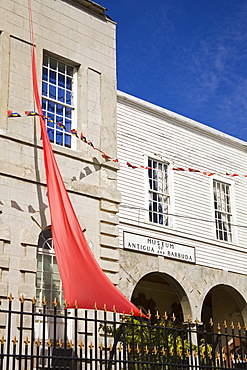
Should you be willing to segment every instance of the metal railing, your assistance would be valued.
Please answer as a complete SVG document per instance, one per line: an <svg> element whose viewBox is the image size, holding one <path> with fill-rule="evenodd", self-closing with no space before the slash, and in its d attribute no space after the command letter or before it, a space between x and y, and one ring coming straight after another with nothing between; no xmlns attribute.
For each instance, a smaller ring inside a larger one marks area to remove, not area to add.
<svg viewBox="0 0 247 370"><path fill-rule="evenodd" d="M34 299L15 299L11 296L1 301L0 312L0 370L68 369L72 370L93 369L116 370L124 369L133 370L149 369L156 370L192 370L213 368L218 369L247 369L247 327L241 328L240 323L235 328L233 323L228 327L225 322L221 328L219 324L214 332L212 320L208 330L197 320L193 322L189 319L183 324L175 324L174 317L156 315L156 324L151 324L151 320L140 317L118 314L114 308L110 311L98 311L96 307L92 310L86 310L78 309L75 302L75 309L59 308L55 299L52 308L47 308L47 303L44 298L42 307L37 307Z"/></svg>

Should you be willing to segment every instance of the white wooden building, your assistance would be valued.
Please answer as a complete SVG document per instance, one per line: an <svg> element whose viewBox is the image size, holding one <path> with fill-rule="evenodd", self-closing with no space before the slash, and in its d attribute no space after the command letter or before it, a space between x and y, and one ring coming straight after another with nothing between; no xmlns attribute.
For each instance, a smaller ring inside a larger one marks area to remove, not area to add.
<svg viewBox="0 0 247 370"><path fill-rule="evenodd" d="M246 320L247 278L247 224L246 220L247 198L247 176L246 143L202 124L124 93L118 91L118 156L120 163L120 170L118 174L118 187L123 196L120 208L120 289L145 311L149 309L154 313L158 310L185 320L188 316L206 321L211 317L218 323L224 319L242 322Z"/></svg>

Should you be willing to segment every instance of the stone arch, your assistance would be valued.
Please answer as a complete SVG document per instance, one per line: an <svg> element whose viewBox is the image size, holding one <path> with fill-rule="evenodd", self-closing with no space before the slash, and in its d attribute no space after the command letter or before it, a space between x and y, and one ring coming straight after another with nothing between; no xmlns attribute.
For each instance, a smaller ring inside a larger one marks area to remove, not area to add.
<svg viewBox="0 0 247 370"><path fill-rule="evenodd" d="M174 312L178 322L182 322L186 318L191 315L191 306L188 297L183 288L177 280L170 275L156 271L153 271L142 276L133 289L131 299L133 303L147 311L149 309L153 315L157 311L164 315L165 311L170 317Z"/></svg>
<svg viewBox="0 0 247 370"><path fill-rule="evenodd" d="M247 306L246 301L240 292L235 288L229 285L223 284L218 284L214 286L205 294L201 310L201 320L207 327L210 317L216 326L219 322L221 325L225 319L228 323L233 322L236 324L239 323L243 326L246 321L247 317Z"/></svg>

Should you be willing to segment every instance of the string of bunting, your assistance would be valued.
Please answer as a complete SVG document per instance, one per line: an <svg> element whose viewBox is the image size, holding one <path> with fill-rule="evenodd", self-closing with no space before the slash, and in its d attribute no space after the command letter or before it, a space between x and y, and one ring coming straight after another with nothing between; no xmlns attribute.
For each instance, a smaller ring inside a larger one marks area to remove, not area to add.
<svg viewBox="0 0 247 370"><path fill-rule="evenodd" d="M93 143L84 136L83 133L78 134L77 130L73 129L69 132L74 136L90 146L95 150L99 151L104 159L109 160L115 162L119 162L119 160L118 159L114 159L108 155L103 151L95 147ZM201 173L206 176L212 176L216 174L215 172L209 172L191 168L173 167L172 170L177 171L185 171L197 173ZM136 166L137 165L133 165L129 162L126 162L126 166L127 166L133 169L141 168L144 169L152 169L152 167L140 165ZM19 113L14 111L8 110L8 117L11 118L22 117ZM25 111L25 115L28 116L39 116L38 112L34 111ZM62 122L58 121L57 124L62 130L65 130L65 126ZM235 177L239 176L240 175L236 173L230 174L232 173L225 173L226 176ZM55 123L51 118L47 116L42 117L48 121L46 122L50 122ZM244 177L247 177L247 175L244 175Z"/></svg>

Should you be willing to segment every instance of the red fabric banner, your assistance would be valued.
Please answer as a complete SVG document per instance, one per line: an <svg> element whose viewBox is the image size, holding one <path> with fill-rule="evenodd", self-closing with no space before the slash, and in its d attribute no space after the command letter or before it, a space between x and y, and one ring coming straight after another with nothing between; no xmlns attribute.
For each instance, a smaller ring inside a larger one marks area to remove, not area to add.
<svg viewBox="0 0 247 370"><path fill-rule="evenodd" d="M32 20L32 11L30 8L30 20L32 36L32 71L34 94L37 108L39 113L44 156L44 161L46 174L49 206L51 219L52 235L56 257L63 286L64 296L70 308L74 307L75 303L81 308L93 309L96 303L97 309L106 309L128 314L140 315L139 309L130 302L111 282L101 269L94 257L90 249L82 231L63 182L47 133L39 96L36 69L36 61Z"/></svg>

